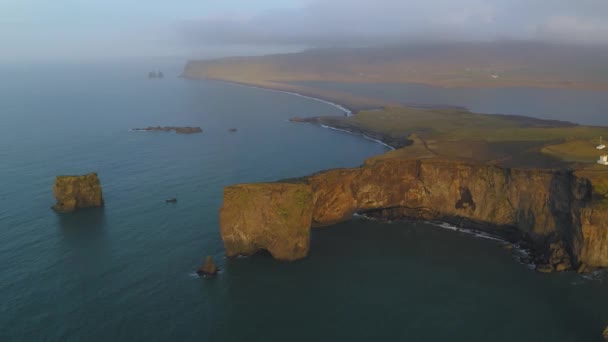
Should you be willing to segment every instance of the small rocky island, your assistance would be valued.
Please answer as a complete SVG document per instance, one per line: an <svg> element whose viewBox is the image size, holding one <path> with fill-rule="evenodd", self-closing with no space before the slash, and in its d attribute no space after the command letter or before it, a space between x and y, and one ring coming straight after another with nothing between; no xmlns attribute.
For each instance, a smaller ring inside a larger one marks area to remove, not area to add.
<svg viewBox="0 0 608 342"><path fill-rule="evenodd" d="M197 270L197 274L200 276L214 277L213 276L217 275L217 274L219 270L215 264L213 260L212 256L207 256L204 265L200 266Z"/></svg>
<svg viewBox="0 0 608 342"><path fill-rule="evenodd" d="M96 173L91 173L86 175L64 176L57 176L55 182L53 189L54 195L56 199L56 203L52 208L57 211L64 212L71 212L79 209L95 207L102 207L104 203L102 192L102 188L98 177Z"/></svg>
<svg viewBox="0 0 608 342"><path fill-rule="evenodd" d="M174 131L179 134L190 134L201 133L204 131L199 127L193 127L187 126L183 127L171 126L151 126L144 128L135 128L131 131L135 131L158 132L167 132Z"/></svg>

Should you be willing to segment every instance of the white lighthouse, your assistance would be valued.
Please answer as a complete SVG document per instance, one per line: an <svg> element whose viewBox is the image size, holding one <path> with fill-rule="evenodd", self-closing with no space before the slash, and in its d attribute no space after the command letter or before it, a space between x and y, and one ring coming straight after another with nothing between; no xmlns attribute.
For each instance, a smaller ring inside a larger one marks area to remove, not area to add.
<svg viewBox="0 0 608 342"><path fill-rule="evenodd" d="M598 159L597 163L603 165L607 165L608 167L608 155L606 154L601 156L600 155L599 161Z"/></svg>
<svg viewBox="0 0 608 342"><path fill-rule="evenodd" d="M600 143L596 148L596 149L601 150L605 149L606 147L602 142L602 137L600 137Z"/></svg>

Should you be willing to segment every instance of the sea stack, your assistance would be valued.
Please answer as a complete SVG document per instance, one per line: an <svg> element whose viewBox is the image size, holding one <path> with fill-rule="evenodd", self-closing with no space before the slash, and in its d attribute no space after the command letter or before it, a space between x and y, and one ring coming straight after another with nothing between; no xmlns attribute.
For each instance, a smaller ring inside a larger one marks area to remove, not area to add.
<svg viewBox="0 0 608 342"><path fill-rule="evenodd" d="M197 270L197 274L201 275L202 276L214 276L218 273L218 269L213 260L212 256L207 256L204 265L199 267Z"/></svg>
<svg viewBox="0 0 608 342"><path fill-rule="evenodd" d="M89 173L91 174L76 176L57 176L55 182L53 189L56 203L52 208L57 211L64 212L71 212L79 209L95 207L102 207L104 204L101 185L98 177L96 173Z"/></svg>

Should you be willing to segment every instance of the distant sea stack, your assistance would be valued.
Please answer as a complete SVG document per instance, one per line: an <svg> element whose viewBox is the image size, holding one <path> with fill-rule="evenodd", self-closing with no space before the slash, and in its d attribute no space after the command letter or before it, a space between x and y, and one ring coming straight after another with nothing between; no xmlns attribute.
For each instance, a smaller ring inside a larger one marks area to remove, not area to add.
<svg viewBox="0 0 608 342"><path fill-rule="evenodd" d="M188 134L201 133L204 131L199 127L192 127L188 126L184 127L166 126L160 127L162 126L154 126L156 127L149 126L151 127L141 128L135 128L131 130L136 131L159 132L165 132L174 131L179 134Z"/></svg>
<svg viewBox="0 0 608 342"><path fill-rule="evenodd" d="M160 78L160 79L164 78L164 74L160 71L152 71L148 73L148 78L153 79Z"/></svg>
<svg viewBox="0 0 608 342"><path fill-rule="evenodd" d="M104 203L102 192L102 188L98 177L96 173L90 173L90 174L78 176L57 176L55 182L53 189L56 200L56 204L52 208L57 211L64 212L71 212L79 209L95 207L102 207Z"/></svg>

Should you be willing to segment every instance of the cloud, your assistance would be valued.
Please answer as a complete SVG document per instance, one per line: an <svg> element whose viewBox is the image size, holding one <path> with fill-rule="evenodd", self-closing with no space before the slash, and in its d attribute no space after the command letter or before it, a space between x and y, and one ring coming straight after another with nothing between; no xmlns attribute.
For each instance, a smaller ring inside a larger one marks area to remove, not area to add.
<svg viewBox="0 0 608 342"><path fill-rule="evenodd" d="M424 0L310 0L299 9L272 11L250 17L225 15L218 17L206 17L182 23L181 31L187 42L193 44L231 45L240 44L323 46L344 46L400 43L423 41L427 42L460 41L489 41L498 39L541 40L556 42L576 42L598 44L608 44L608 1L598 0Z"/></svg>
<svg viewBox="0 0 608 342"><path fill-rule="evenodd" d="M538 26L538 33L540 37L550 41L566 41L593 44L608 44L608 22L590 18L584 18L573 16L555 16Z"/></svg>

